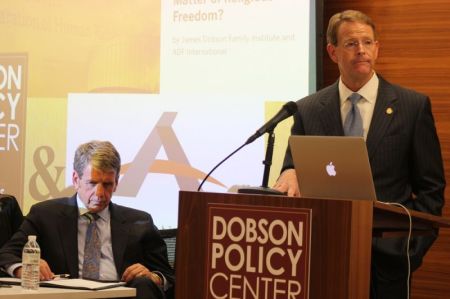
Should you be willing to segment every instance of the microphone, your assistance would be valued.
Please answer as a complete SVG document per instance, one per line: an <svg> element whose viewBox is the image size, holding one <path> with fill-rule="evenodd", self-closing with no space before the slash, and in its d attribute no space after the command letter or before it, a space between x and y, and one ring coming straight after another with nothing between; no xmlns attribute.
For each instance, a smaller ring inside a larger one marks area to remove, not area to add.
<svg viewBox="0 0 450 299"><path fill-rule="evenodd" d="M237 152L247 145L255 140L262 135L273 130L278 123L291 116L298 110L296 103L291 101L283 105L282 109L271 119L251 136L247 141L226 157L215 166L204 178L198 187L197 191L201 191L203 185L213 172L222 164ZM263 178L263 186L260 188L264 188L268 189L264 182L268 181L268 170L271 164L272 151L268 150L266 154L270 152L270 157L265 159L271 161L264 165L268 169L264 171L264 176L267 178ZM271 143L270 141L274 139L269 138L268 148Z"/></svg>
<svg viewBox="0 0 450 299"><path fill-rule="evenodd" d="M273 130L277 125L280 122L291 116L298 111L297 105L295 102L291 101L283 105L283 106L279 112L267 122L251 136L248 138L245 144L250 144L262 135Z"/></svg>

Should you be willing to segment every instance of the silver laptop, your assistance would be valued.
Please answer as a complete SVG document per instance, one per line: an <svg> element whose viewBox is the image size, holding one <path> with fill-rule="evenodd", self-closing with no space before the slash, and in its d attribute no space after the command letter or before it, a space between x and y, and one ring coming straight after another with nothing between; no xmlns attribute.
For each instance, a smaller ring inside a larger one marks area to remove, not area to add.
<svg viewBox="0 0 450 299"><path fill-rule="evenodd" d="M376 200L376 195L365 142L362 137L308 136L290 136L289 143L297 176L301 197L320 198L347 199Z"/></svg>

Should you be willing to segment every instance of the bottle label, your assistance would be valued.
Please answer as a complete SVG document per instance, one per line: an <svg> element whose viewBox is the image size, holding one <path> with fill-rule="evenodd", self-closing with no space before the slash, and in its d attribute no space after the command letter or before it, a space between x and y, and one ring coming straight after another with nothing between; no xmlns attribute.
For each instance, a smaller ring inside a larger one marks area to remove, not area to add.
<svg viewBox="0 0 450 299"><path fill-rule="evenodd" d="M24 254L22 258L22 263L25 264L39 264L40 256L39 254Z"/></svg>

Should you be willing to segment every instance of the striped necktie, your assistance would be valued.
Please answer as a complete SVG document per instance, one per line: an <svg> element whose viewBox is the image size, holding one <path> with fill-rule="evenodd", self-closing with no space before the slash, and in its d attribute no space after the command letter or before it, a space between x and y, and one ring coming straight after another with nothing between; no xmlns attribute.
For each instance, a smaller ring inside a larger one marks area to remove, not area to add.
<svg viewBox="0 0 450 299"><path fill-rule="evenodd" d="M96 213L87 213L82 215L89 219L89 223L86 234L84 253L84 257L82 275L83 278L94 279L99 279L99 278L101 247L98 229L96 223L96 222L99 217Z"/></svg>
<svg viewBox="0 0 450 299"><path fill-rule="evenodd" d="M363 97L360 94L356 93L352 93L349 97L348 99L350 100L352 106L345 119L343 129L344 127L344 132L346 136L363 136L363 128L361 115L359 110L357 106L358 101Z"/></svg>

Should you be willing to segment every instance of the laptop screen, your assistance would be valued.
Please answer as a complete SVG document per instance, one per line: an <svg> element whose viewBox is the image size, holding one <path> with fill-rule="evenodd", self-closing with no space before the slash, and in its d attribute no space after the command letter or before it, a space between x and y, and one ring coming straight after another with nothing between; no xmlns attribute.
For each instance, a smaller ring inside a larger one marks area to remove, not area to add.
<svg viewBox="0 0 450 299"><path fill-rule="evenodd" d="M300 191L302 197L317 198L348 199L376 200L376 196L366 145L363 137L325 136L312 136L294 135L289 137L289 143L296 172Z"/></svg>

